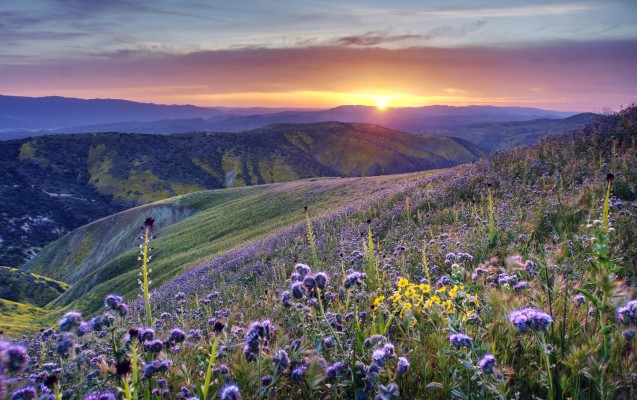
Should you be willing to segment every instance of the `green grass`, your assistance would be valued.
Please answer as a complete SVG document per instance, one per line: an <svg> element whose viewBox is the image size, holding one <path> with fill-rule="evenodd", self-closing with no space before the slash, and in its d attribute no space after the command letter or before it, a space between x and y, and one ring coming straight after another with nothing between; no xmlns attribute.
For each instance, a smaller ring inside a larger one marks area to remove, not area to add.
<svg viewBox="0 0 637 400"><path fill-rule="evenodd" d="M126 293L132 312L118 317L109 332L92 332L75 340L81 350L59 376L61 388L82 395L132 384L136 400L159 386L159 378L164 379L171 398L183 388L206 387L206 394L215 399L229 382L235 383L243 398L306 399L403 398L521 399L633 399L636 392L637 353L634 312L637 271L634 242L637 230L637 108L632 108L594 125L523 148L495 154L473 164L428 174L273 185L205 210L206 198L214 192L197 193L201 211L159 230L155 245L160 281L175 266L178 275L159 288L151 299L156 337L168 343L157 356L141 346L126 346L130 328L144 325L144 307L125 288L136 277L122 270L125 279L106 282L119 294ZM56 342L37 335L23 340L33 359L29 370L8 385L10 391L27 384L28 375L42 373L44 361L56 356ZM149 379L137 380L137 371L123 378L112 373L115 362L128 358L143 368L152 360L170 360L171 365ZM274 357L286 350L291 365L278 371ZM169 343L173 327L187 332L185 343ZM409 360L412 368L405 374L397 373L398 356ZM307 270L296 262L312 265L314 280L293 274ZM488 351L494 358L494 369L489 370L479 363ZM221 332L212 332L210 318L225 325ZM206 372L226 365L227 377ZM269 375L274 383L262 389L263 375ZM292 229L278 229L278 225L289 218ZM87 279L100 280L90 274L82 277L70 292ZM327 371L347 364L337 377ZM216 253L217 240L230 248ZM523 307L532 324L519 319ZM330 277L324 285L319 283L320 272ZM457 346L458 333L466 335L462 346ZM310 204L307 222L301 206ZM218 355L205 351L217 343ZM72 302L73 307L92 305ZM615 177L609 189L610 171Z"/></svg>
<svg viewBox="0 0 637 400"><path fill-rule="evenodd" d="M46 307L58 315L60 308L71 308L90 313L98 310L106 293L115 292L134 299L138 293L137 275L139 271L138 248L139 227L148 216L155 218L157 240L152 243L154 260L151 264L151 290L196 266L205 263L238 246L272 235L304 220L304 207L309 207L315 215L331 212L347 205L359 198L424 177L430 172L424 173L362 178L306 180L297 182L198 192L131 209L82 227L48 246L35 258L23 267L25 271L40 273L73 284L69 290Z"/></svg>
<svg viewBox="0 0 637 400"><path fill-rule="evenodd" d="M65 283L57 281L47 277L29 273L13 268L4 266L0 266L0 298L14 302L27 304L38 307L43 307L50 302L66 291L71 286Z"/></svg>
<svg viewBox="0 0 637 400"><path fill-rule="evenodd" d="M372 125L330 122L313 124L280 124L253 131L236 133L197 133L166 135L147 135L115 133L55 135L0 142L0 198L3 208L0 218L0 236L4 239L0 251L0 264L16 267L23 264L43 247L70 231L103 217L128 208L202 190L285 182L322 176L347 176L352 177L411 172L447 167L473 161L484 153L480 148L461 139L407 134Z"/></svg>
<svg viewBox="0 0 637 400"><path fill-rule="evenodd" d="M9 337L14 337L29 332L34 332L43 327L43 321L50 312L41 308L25 304L14 302L4 299L0 299L0 329L3 333L0 335L5 335Z"/></svg>

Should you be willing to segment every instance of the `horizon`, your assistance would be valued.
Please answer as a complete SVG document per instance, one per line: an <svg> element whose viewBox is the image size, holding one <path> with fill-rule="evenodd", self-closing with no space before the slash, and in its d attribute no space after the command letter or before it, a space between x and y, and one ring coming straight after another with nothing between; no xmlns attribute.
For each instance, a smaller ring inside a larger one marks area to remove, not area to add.
<svg viewBox="0 0 637 400"><path fill-rule="evenodd" d="M190 1L131 2L123 0L102 5L82 0L58 0L53 2L9 0L0 5L0 14L3 18L0 69L0 92L8 95L34 97L109 98L156 104L195 105L200 107L328 109L341 105L361 105L392 108L443 105L455 106L482 105L528 107L559 111L602 112L628 106L637 100L637 21L629 16L637 14L637 3L630 1L541 1L531 6L519 0L510 3L461 1L450 3L436 0L425 5L406 0L387 5L379 2L354 0L335 5L309 0L291 4L274 0L267 5L256 1L225 5L206 5Z"/></svg>
<svg viewBox="0 0 637 400"><path fill-rule="evenodd" d="M83 97L69 97L57 95L30 96L12 95L0 93L0 97L21 97L35 99L58 98L74 100L83 100L90 101L94 100L101 101L122 101L161 106L187 106L210 109L234 109L245 110L254 109L277 110L322 111L343 107L366 107L375 108L381 112L388 109L401 109L410 108L412 109L430 107L447 107L454 108L477 107L516 108L522 109L527 108L549 111L578 114L579 113L585 113L588 111L572 110L562 110L539 107L519 105L512 105L508 106L497 104L468 104L464 105L439 103L416 106L406 106L367 104L339 104L332 106L323 107L263 106L227 106L223 105L215 106L208 106L189 103L164 103L139 101L121 98L93 97L81 98ZM625 108L631 105L629 104L623 107ZM612 110L613 112L618 110Z"/></svg>

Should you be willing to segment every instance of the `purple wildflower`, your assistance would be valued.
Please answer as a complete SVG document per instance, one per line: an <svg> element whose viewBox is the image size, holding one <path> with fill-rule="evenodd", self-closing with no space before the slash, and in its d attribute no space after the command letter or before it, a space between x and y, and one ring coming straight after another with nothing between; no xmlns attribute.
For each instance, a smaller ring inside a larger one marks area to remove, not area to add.
<svg viewBox="0 0 637 400"><path fill-rule="evenodd" d="M318 272L315 276L315 280L317 285L319 289L324 289L327 285L329 279L327 274L323 272Z"/></svg>
<svg viewBox="0 0 637 400"><path fill-rule="evenodd" d="M632 329L627 329L622 332L622 335L626 341L632 341L637 335L637 331L636 331Z"/></svg>
<svg viewBox="0 0 637 400"><path fill-rule="evenodd" d="M313 275L307 275L303 280L303 285L310 289L313 289L316 285L316 281Z"/></svg>
<svg viewBox="0 0 637 400"><path fill-rule="evenodd" d="M617 317L619 321L626 325L637 322L637 300L632 300L617 309Z"/></svg>
<svg viewBox="0 0 637 400"><path fill-rule="evenodd" d="M66 332L59 335L57 341L56 346L56 350L59 354L63 356L67 356L74 344L74 339L72 334Z"/></svg>
<svg viewBox="0 0 637 400"><path fill-rule="evenodd" d="M400 396L398 384L391 382L386 386L378 385L378 393L376 397L375 395L375 400L398 400Z"/></svg>
<svg viewBox="0 0 637 400"><path fill-rule="evenodd" d="M117 396L113 393L109 391L105 391L103 392L96 392L90 393L83 397L83 400L117 400Z"/></svg>
<svg viewBox="0 0 637 400"><path fill-rule="evenodd" d="M513 287L514 291L521 291L528 288L529 284L527 281L520 281L520 282L514 285Z"/></svg>
<svg viewBox="0 0 637 400"><path fill-rule="evenodd" d="M408 372L410 368L410 364L406 357L400 357L397 364L396 373L398 375L404 375Z"/></svg>
<svg viewBox="0 0 637 400"><path fill-rule="evenodd" d="M292 296L297 300L302 298L305 294L306 290L302 283L300 282L294 282L291 286Z"/></svg>
<svg viewBox="0 0 637 400"><path fill-rule="evenodd" d="M179 343L183 342L185 340L186 336L183 330L176 328L175 328L170 331L170 340L174 342Z"/></svg>
<svg viewBox="0 0 637 400"><path fill-rule="evenodd" d="M553 321L550 315L536 308L528 307L513 311L508 315L511 322L520 332L524 332L529 328L534 331L547 331L549 326Z"/></svg>
<svg viewBox="0 0 637 400"><path fill-rule="evenodd" d="M286 351L281 349L282 350L277 351L273 357L272 358L272 362L277 372L280 372L286 368L287 368L290 362L288 355Z"/></svg>
<svg viewBox="0 0 637 400"><path fill-rule="evenodd" d="M10 372L14 373L18 373L24 370L28 364L30 360L26 349L19 345L14 345L4 342L0 342L0 371L2 371L3 367Z"/></svg>
<svg viewBox="0 0 637 400"><path fill-rule="evenodd" d="M375 349L372 353L372 360L380 367L384 367L385 363L385 359L386 355L384 350L382 349Z"/></svg>
<svg viewBox="0 0 637 400"><path fill-rule="evenodd" d="M496 359L492 354L488 353L486 353L479 361L478 365L485 374L491 374L494 372L494 368L496 364Z"/></svg>
<svg viewBox="0 0 637 400"><path fill-rule="evenodd" d="M299 383L303 380L303 376L305 371L307 370L307 366L304 364L299 364L297 367L292 370L291 377L292 381Z"/></svg>
<svg viewBox="0 0 637 400"><path fill-rule="evenodd" d="M122 297L112 294L108 294L110 295L107 295L104 302L104 306L109 309L115 310L123 301Z"/></svg>
<svg viewBox="0 0 637 400"><path fill-rule="evenodd" d="M467 335L460 333L458 334L453 334L449 336L450 343L456 348L466 347L471 348L473 344L471 338Z"/></svg>
<svg viewBox="0 0 637 400"><path fill-rule="evenodd" d="M157 354L160 353L163 347L163 343L161 340L157 339L155 340L149 341L145 343L145 349L150 352Z"/></svg>
<svg viewBox="0 0 637 400"><path fill-rule="evenodd" d="M234 384L230 384L225 386L221 389L221 390L219 395L221 400L240 400L242 399L238 386Z"/></svg>
<svg viewBox="0 0 637 400"><path fill-rule="evenodd" d="M142 342L150 341L154 339L155 335L155 331L151 328L144 328L138 333L139 339Z"/></svg>
<svg viewBox="0 0 637 400"><path fill-rule="evenodd" d="M573 297L573 301L578 305L580 305L584 303L585 301L585 297L582 293L578 294Z"/></svg>
<svg viewBox="0 0 637 400"><path fill-rule="evenodd" d="M78 312L71 311L66 313L58 322L59 332L70 332L78 328L82 320L82 314Z"/></svg>
<svg viewBox="0 0 637 400"><path fill-rule="evenodd" d="M35 388L32 386L27 386L17 390L12 393L11 400L32 400L36 398L37 394Z"/></svg>
<svg viewBox="0 0 637 400"><path fill-rule="evenodd" d="M305 278L305 276L310 274L312 272L311 271L310 267L306 265L301 263L297 263L295 266L296 271L299 275L301 279Z"/></svg>

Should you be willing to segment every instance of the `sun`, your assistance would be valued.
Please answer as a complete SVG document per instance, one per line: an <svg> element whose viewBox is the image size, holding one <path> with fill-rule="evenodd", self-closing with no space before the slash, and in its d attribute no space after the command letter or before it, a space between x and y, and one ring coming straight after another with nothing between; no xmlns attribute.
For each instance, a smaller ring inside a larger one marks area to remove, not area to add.
<svg viewBox="0 0 637 400"><path fill-rule="evenodd" d="M399 95L369 95L367 104L374 105L380 111L382 111L389 107L394 105L395 102L399 99Z"/></svg>
<svg viewBox="0 0 637 400"><path fill-rule="evenodd" d="M380 110L384 110L388 105L388 100L384 99L380 99L376 100L376 107Z"/></svg>

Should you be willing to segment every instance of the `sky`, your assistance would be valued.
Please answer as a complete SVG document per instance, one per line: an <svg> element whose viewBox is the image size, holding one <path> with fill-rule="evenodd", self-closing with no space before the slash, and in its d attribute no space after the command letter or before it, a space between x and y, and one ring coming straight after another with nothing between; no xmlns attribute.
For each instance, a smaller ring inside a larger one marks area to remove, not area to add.
<svg viewBox="0 0 637 400"><path fill-rule="evenodd" d="M167 104L193 104L202 106L326 108L346 104L358 104L399 107L439 104L459 105L480 104L527 106L567 111L610 112L637 102L637 0L556 1L394 0L389 1L263 0L220 1L216 0L1 0L0 5L0 94L22 96L60 96L84 98L115 98Z"/></svg>

